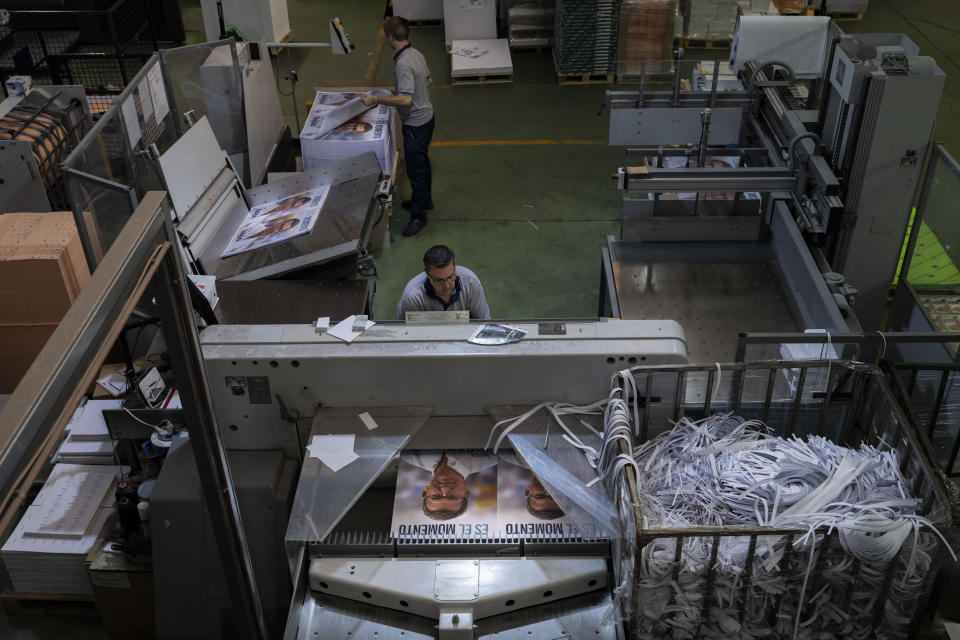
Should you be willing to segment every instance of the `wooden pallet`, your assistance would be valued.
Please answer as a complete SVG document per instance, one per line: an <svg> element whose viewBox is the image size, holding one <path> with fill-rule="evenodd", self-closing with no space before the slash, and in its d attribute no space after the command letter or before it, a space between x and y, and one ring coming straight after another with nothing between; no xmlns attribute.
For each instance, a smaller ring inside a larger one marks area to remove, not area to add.
<svg viewBox="0 0 960 640"><path fill-rule="evenodd" d="M683 38L674 38L674 48L681 47L688 49L721 50L729 49L731 45L731 41L725 38L717 39Z"/></svg>
<svg viewBox="0 0 960 640"><path fill-rule="evenodd" d="M862 21L865 14L864 12L835 12L829 11L825 14L835 21Z"/></svg>
<svg viewBox="0 0 960 640"><path fill-rule="evenodd" d="M615 73L597 73L567 74L558 72L558 81L560 85L580 85L603 84L613 84L615 81Z"/></svg>
<svg viewBox="0 0 960 640"><path fill-rule="evenodd" d="M95 600L92 594L27 593L13 591L9 588L0 593L0 602L8 615L29 614L54 615L73 615L94 616L99 615L95 605Z"/></svg>
<svg viewBox="0 0 960 640"><path fill-rule="evenodd" d="M866 12L854 12L832 11L820 12L820 7L806 7L800 15L806 16L825 15L836 21L862 21Z"/></svg>
<svg viewBox="0 0 960 640"><path fill-rule="evenodd" d="M511 83L513 79L513 73L497 73L495 74L468 74L451 76L451 86L487 84Z"/></svg>
<svg viewBox="0 0 960 640"><path fill-rule="evenodd" d="M553 47L550 45L535 45L531 46L523 45L518 46L516 45L510 45L510 50L511 54L534 54L538 55L548 51Z"/></svg>

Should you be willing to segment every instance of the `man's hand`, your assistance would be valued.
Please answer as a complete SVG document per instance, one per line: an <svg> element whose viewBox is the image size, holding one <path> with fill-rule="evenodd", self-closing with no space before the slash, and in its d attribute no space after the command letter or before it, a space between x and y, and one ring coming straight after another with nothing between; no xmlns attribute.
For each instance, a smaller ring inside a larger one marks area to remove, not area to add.
<svg viewBox="0 0 960 640"><path fill-rule="evenodd" d="M368 93L362 96L362 100L365 106L371 107L376 104L376 96L372 94Z"/></svg>

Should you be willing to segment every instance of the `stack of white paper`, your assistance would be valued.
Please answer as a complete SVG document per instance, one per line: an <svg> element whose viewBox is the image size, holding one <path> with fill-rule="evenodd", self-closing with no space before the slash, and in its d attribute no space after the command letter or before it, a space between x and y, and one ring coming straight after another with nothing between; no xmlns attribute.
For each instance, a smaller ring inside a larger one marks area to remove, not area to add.
<svg viewBox="0 0 960 640"><path fill-rule="evenodd" d="M452 76L465 75L488 74L507 74L513 72L512 61L509 48L509 41L505 39L489 39L485 40L453 40L451 51L451 72Z"/></svg>
<svg viewBox="0 0 960 640"><path fill-rule="evenodd" d="M443 0L443 17L446 46L451 46L452 41L464 39L495 38L497 33L497 0Z"/></svg>
<svg viewBox="0 0 960 640"><path fill-rule="evenodd" d="M106 409L120 409L121 403L116 398L106 400L89 400L78 408L65 429L66 437L56 454L57 462L84 464L113 464L115 443L110 437L102 412Z"/></svg>
<svg viewBox="0 0 960 640"><path fill-rule="evenodd" d="M111 512L113 501L112 492L119 467L57 464L44 486L0 551L15 590L19 592L36 592L82 594L92 592L84 561Z"/></svg>
<svg viewBox="0 0 960 640"><path fill-rule="evenodd" d="M394 137L392 111L388 106L380 105L367 109L363 106L358 93L339 93L318 91L300 136L304 169L308 170L336 161L356 156L371 151L375 152L384 175L392 173L393 154L392 141Z"/></svg>

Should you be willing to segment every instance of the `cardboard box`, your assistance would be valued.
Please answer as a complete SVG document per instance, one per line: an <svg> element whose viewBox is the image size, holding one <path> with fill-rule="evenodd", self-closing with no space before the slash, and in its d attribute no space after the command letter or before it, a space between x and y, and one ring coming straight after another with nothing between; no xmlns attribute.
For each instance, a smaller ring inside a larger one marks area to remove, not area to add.
<svg viewBox="0 0 960 640"><path fill-rule="evenodd" d="M15 75L9 77L5 82L5 87L8 97L22 97L27 95L32 88L32 77L24 75Z"/></svg>
<svg viewBox="0 0 960 640"><path fill-rule="evenodd" d="M14 325L6 326L0 325L0 363L0 394L8 394L12 393L43 347L56 328L56 323L47 325Z"/></svg>
<svg viewBox="0 0 960 640"><path fill-rule="evenodd" d="M0 393L11 393L26 372L90 277L80 240L70 212L12 213L0 215L0 355Z"/></svg>
<svg viewBox="0 0 960 640"><path fill-rule="evenodd" d="M55 324L59 322L90 277L77 230L71 212L50 212L46 213L12 213L0 215L0 325Z"/></svg>

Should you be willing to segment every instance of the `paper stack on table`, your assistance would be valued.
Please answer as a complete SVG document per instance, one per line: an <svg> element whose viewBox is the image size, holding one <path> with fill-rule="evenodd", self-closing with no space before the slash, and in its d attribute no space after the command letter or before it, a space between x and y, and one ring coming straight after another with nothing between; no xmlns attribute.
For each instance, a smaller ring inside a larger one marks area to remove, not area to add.
<svg viewBox="0 0 960 640"><path fill-rule="evenodd" d="M56 461L64 463L109 465L114 463L114 450L116 443L111 440L102 412L105 409L120 409L121 401L114 399L107 400L89 400L78 408L65 429L66 437L56 454Z"/></svg>
<svg viewBox="0 0 960 640"><path fill-rule="evenodd" d="M91 593L92 589L84 562L86 556L94 544L112 510L112 490L120 468L115 466L56 464L44 486L0 551L15 591L29 593L63 593L78 594Z"/></svg>
<svg viewBox="0 0 960 640"><path fill-rule="evenodd" d="M489 39L487 40L456 40L452 42L451 55L451 75L504 74L513 72L512 61L509 48L509 41L505 39Z"/></svg>
<svg viewBox="0 0 960 640"><path fill-rule="evenodd" d="M391 174L393 170L393 114L389 107L378 105L368 109L361 104L360 93L343 93L318 91L300 136L304 169L308 170L336 161L356 156L369 151L375 152L384 174Z"/></svg>

